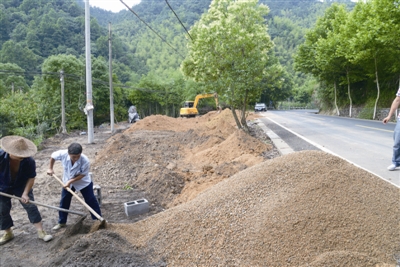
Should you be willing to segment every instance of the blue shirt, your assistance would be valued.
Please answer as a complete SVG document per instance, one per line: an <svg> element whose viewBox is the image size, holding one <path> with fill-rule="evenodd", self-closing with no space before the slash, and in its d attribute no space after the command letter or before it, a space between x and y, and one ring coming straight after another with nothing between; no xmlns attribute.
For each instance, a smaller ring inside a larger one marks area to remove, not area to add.
<svg viewBox="0 0 400 267"><path fill-rule="evenodd" d="M63 183L65 184L71 179L81 174L85 175L83 178L71 184L77 191L79 191L87 186L91 183L91 178L89 177L89 173L90 165L89 160L86 155L83 154L82 153L78 161L77 159L73 166L67 150L58 150L60 151L53 152L51 156L55 161L61 161L64 170L63 173Z"/></svg>
<svg viewBox="0 0 400 267"><path fill-rule="evenodd" d="M10 159L9 154L4 151L5 150L0 149L0 191L6 193L13 194L20 197L24 191L28 180L36 177L36 165L35 160L31 157L25 158L20 162L20 166L17 174L14 181L12 183L10 168Z"/></svg>

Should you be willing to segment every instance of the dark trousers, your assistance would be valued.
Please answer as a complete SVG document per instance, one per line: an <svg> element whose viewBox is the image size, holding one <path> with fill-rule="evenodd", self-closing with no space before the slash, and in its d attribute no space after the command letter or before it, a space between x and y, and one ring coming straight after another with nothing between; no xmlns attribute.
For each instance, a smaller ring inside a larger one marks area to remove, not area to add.
<svg viewBox="0 0 400 267"><path fill-rule="evenodd" d="M13 226L14 226L12 218L10 214L11 208L12 207L11 198L3 196L0 196L0 230L4 230L8 229ZM29 203L24 203L20 202L23 207L26 211L28 215L29 221L34 224L42 221L42 218L38 209L36 205ZM31 190L28 194L30 200L34 201L33 191ZM12 195L12 192L4 192L7 193Z"/></svg>
<svg viewBox="0 0 400 267"><path fill-rule="evenodd" d="M101 211L96 196L94 195L93 186L93 182L91 182L88 186L80 190L81 193L86 203L87 204L96 212L101 216ZM69 209L73 195L64 188L63 187L61 195L60 208L67 209ZM58 223L61 224L66 224L68 215L68 213L66 212L59 211L59 218ZM91 216L93 220L97 220L97 217L91 213ZM71 187L72 191L74 192L76 191L74 187Z"/></svg>

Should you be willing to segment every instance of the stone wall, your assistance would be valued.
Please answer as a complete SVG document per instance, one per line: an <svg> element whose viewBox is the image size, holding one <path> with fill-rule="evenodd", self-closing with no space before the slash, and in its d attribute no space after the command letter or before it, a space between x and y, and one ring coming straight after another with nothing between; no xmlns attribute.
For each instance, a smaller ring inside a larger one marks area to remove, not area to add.
<svg viewBox="0 0 400 267"><path fill-rule="evenodd" d="M381 109L377 109L376 113L376 117L375 120L383 120L388 114L390 110L390 108L383 108ZM360 113L366 111L365 108L359 107L355 107L357 108L352 108L352 118L359 118ZM343 117L349 117L349 108L344 108L346 109L340 109L340 116ZM395 123L395 117L397 116L392 116L391 121L394 121ZM371 116L371 118L373 113L373 109L372 107L370 111ZM336 115L336 113L333 114Z"/></svg>

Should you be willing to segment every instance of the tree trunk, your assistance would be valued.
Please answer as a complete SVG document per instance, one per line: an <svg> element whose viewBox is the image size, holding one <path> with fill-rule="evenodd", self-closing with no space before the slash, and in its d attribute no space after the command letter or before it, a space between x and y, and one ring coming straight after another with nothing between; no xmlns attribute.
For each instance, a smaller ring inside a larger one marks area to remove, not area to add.
<svg viewBox="0 0 400 267"><path fill-rule="evenodd" d="M243 128L245 132L249 133L250 131L247 124L246 119L246 110L242 110L241 118L242 130Z"/></svg>
<svg viewBox="0 0 400 267"><path fill-rule="evenodd" d="M238 129L242 129L242 127L238 118L236 112L235 108L232 106L230 107L234 118L237 125Z"/></svg>
<svg viewBox="0 0 400 267"><path fill-rule="evenodd" d="M350 87L350 85L349 72L347 68L347 73L348 89L348 95L350 104L349 113L349 117L352 117L352 101Z"/></svg>
<svg viewBox="0 0 400 267"><path fill-rule="evenodd" d="M338 116L340 116L340 114L337 104L337 94L336 81L334 81L334 102L336 110Z"/></svg>
<svg viewBox="0 0 400 267"><path fill-rule="evenodd" d="M248 97L248 90L246 90L245 96L242 105L241 114L241 125L245 132L249 133L249 129L247 125L246 118L246 105Z"/></svg>
<svg viewBox="0 0 400 267"><path fill-rule="evenodd" d="M242 127L236 113L236 109L234 105L234 102L231 100L236 98L234 98L234 89L232 83L229 87L230 90L229 90L231 94L230 107L231 110L237 126L239 128L237 129L242 129Z"/></svg>
<svg viewBox="0 0 400 267"><path fill-rule="evenodd" d="M376 77L377 91L377 96L374 107L373 120L377 117L376 116L377 105L380 95L380 91L378 75L377 65L377 61L376 57L374 58L375 62L375 73Z"/></svg>

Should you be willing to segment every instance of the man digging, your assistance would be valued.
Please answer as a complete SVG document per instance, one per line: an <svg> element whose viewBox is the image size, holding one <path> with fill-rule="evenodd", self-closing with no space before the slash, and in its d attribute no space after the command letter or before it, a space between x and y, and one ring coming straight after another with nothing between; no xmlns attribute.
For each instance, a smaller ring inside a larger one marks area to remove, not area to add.
<svg viewBox="0 0 400 267"><path fill-rule="evenodd" d="M51 176L54 174L53 168L55 161L60 161L63 166L63 178L64 188L62 188L60 204L60 208L69 209L73 195L65 188L69 187L73 192L80 191L87 205L89 206L97 213L101 216L101 210L93 190L93 183L89 175L90 163L86 155L82 154L82 146L76 142L69 145L68 150L58 150L51 155L49 168L47 174ZM66 226L68 213L59 210L59 215L58 224L53 227L52 230L58 230ZM92 219L96 221L97 217L93 214L91 212Z"/></svg>
<svg viewBox="0 0 400 267"><path fill-rule="evenodd" d="M36 177L36 165L35 161L32 157L37 151L36 145L26 138L18 136L7 136L0 139L0 145L2 149L0 149L0 192L16 196L21 198L20 203L27 212L29 220L36 228L38 233L38 237L46 242L51 240L53 237L44 231L42 225L42 219L39 211L36 205L29 203L30 200L34 201L34 197L32 188ZM14 226L10 213L12 205L10 197L0 196L0 229L5 231L4 235L0 239L0 246L13 239L14 235L11 227Z"/></svg>

